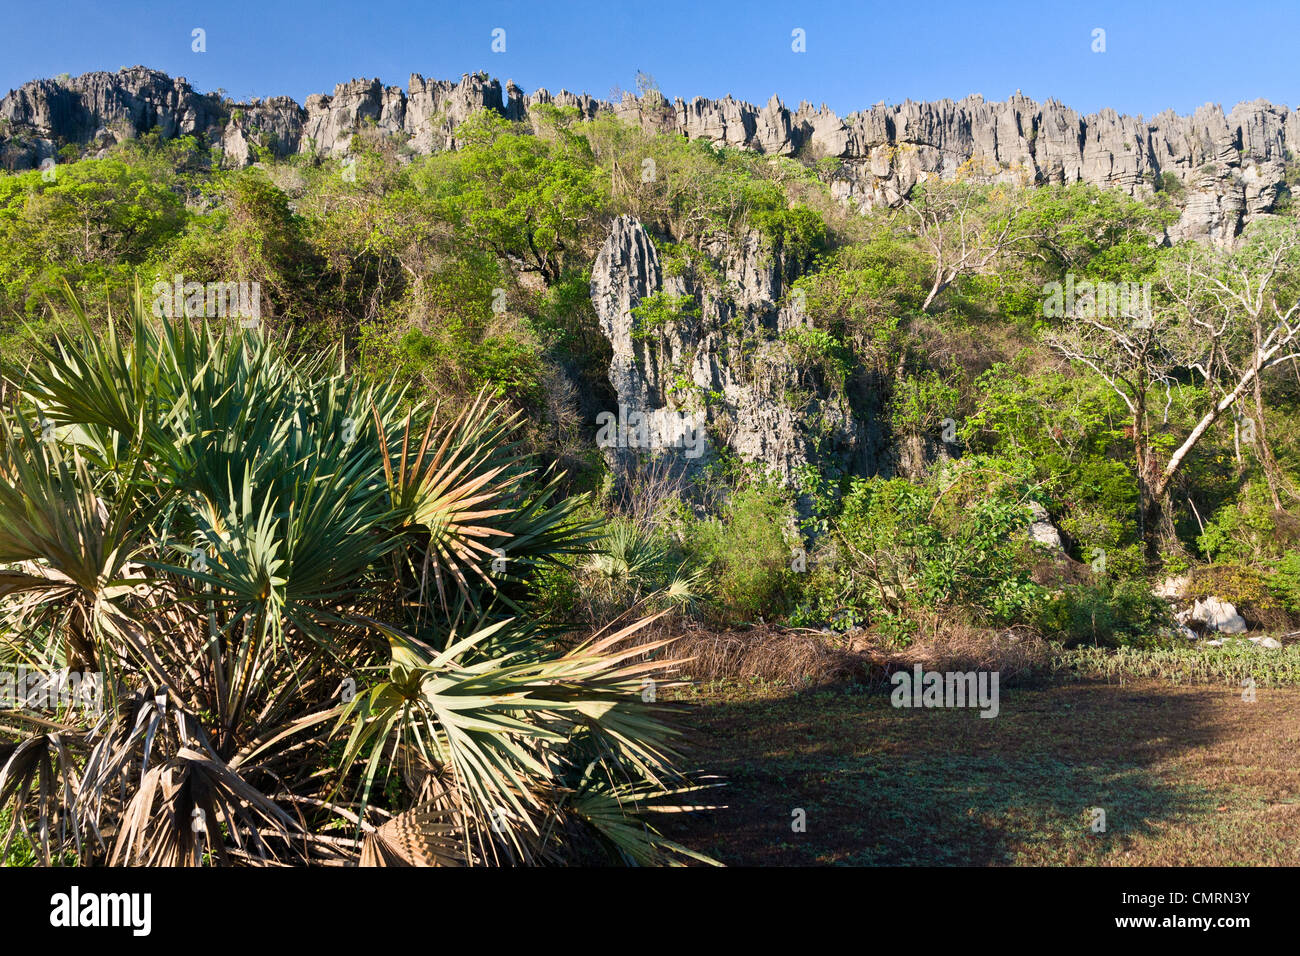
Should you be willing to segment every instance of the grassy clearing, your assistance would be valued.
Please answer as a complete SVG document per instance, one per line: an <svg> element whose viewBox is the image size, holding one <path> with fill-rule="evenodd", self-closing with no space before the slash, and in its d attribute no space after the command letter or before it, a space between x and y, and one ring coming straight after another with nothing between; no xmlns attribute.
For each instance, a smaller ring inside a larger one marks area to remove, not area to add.
<svg viewBox="0 0 1300 956"><path fill-rule="evenodd" d="M681 823L671 834L729 865L1300 865L1300 688L1259 689L1252 704L1234 687L1077 680L1062 684L1002 689L1000 716L982 720L974 710L895 710L886 695L853 686L796 693L786 684L717 681L688 691L695 755L729 781L716 801L729 806ZM1106 833L1091 833L1089 808L1106 810ZM793 809L806 810L806 833L792 832Z"/></svg>

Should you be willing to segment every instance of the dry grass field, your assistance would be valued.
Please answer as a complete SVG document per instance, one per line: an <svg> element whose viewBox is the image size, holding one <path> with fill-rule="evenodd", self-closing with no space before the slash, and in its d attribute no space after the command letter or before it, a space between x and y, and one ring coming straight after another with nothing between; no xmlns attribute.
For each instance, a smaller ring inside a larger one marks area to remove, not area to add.
<svg viewBox="0 0 1300 956"><path fill-rule="evenodd" d="M712 801L727 807L676 822L668 834L729 865L1179 865L1300 865L1300 688L1261 688L1250 703L1232 686L1086 681L1002 688L1000 716L984 720L974 709L893 709L886 692L850 684L796 691L787 685L757 680L701 683L677 695L688 710L690 756L726 779ZM1106 832L1093 833L1091 808L1105 810ZM806 832L793 831L796 809L805 811Z"/></svg>

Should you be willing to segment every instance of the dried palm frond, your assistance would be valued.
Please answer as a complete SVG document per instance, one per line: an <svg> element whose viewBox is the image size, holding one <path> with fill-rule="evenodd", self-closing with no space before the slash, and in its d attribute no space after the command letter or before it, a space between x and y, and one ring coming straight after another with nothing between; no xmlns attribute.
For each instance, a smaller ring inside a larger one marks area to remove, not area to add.
<svg viewBox="0 0 1300 956"><path fill-rule="evenodd" d="M411 866L422 867L463 865L463 849L460 837L460 826L454 813L446 809L417 806L394 817L367 835L362 848L359 865L365 867Z"/></svg>

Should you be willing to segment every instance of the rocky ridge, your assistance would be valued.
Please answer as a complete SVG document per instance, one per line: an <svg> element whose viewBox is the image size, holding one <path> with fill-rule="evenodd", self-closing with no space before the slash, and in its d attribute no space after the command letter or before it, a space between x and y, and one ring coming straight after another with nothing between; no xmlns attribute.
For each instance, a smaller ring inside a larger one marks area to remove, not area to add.
<svg viewBox="0 0 1300 956"><path fill-rule="evenodd" d="M648 128L770 154L840 160L828 174L835 195L862 208L897 204L918 183L932 176L950 177L972 161L990 179L1029 184L1084 182L1134 193L1151 190L1169 174L1181 185L1182 218L1170 232L1173 240L1196 236L1229 243L1252 219L1270 212L1285 188L1285 164L1300 153L1300 112L1259 100L1238 104L1229 111L1210 103L1186 117L1167 111L1149 120L1105 110L1084 116L1052 99L1042 104L1016 93L1004 102L987 102L979 94L957 101L882 103L844 117L804 102L792 111L775 96L761 107L731 98L668 101L654 94L608 102L583 94L538 90L530 94L478 72L451 83L412 75L406 90L371 80L353 80L299 104L286 96L233 104L212 93L200 94L185 81L141 66L117 72L29 82L0 100L0 164L9 169L33 168L69 143L92 149L157 128L166 136L195 134L221 149L228 166L252 163L260 146L280 156L314 152L328 157L347 152L353 135L366 126L404 137L417 153L455 147L455 126L476 109L491 109L513 120L526 120L532 108L543 103L573 107L587 120L607 111Z"/></svg>
<svg viewBox="0 0 1300 956"><path fill-rule="evenodd" d="M756 230L736 240L719 240L704 251L717 265L716 274L664 269L652 238L638 219L623 215L614 224L592 268L591 298L604 333L612 346L610 380L620 404L620 428L629 412L641 419L649 436L674 436L686 428L708 435L700 454L687 454L681 442L669 459L687 470L705 464L723 447L745 460L763 462L783 481L794 482L803 466L814 463L825 475L833 469L862 474L875 470L879 452L865 423L872 417L855 415L846 394L800 364L785 335L808 322L796 303L784 296L785 263ZM626 428L615 444L605 444L605 454L617 471L627 470L646 450ZM675 321L651 328L634 310L656 294L681 307Z"/></svg>

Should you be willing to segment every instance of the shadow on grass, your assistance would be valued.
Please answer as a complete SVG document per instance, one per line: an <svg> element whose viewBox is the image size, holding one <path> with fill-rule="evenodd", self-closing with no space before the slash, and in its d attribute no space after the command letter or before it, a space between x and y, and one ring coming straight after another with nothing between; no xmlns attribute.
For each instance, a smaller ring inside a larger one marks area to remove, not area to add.
<svg viewBox="0 0 1300 956"><path fill-rule="evenodd" d="M1000 716L982 719L975 709L893 709L886 694L850 686L788 694L734 689L691 707L690 762L726 777L714 800L729 807L681 820L670 835L728 865L972 865L1126 862L1121 851L1137 837L1158 838L1157 827L1185 824L1214 811L1213 793L1170 774L1167 761L1195 748L1207 748L1217 740L1214 712L1232 691L1221 687L1181 688L1078 684L1002 689ZM1105 833L1094 833L1092 807L1105 810ZM806 832L794 832L795 810L804 811Z"/></svg>

